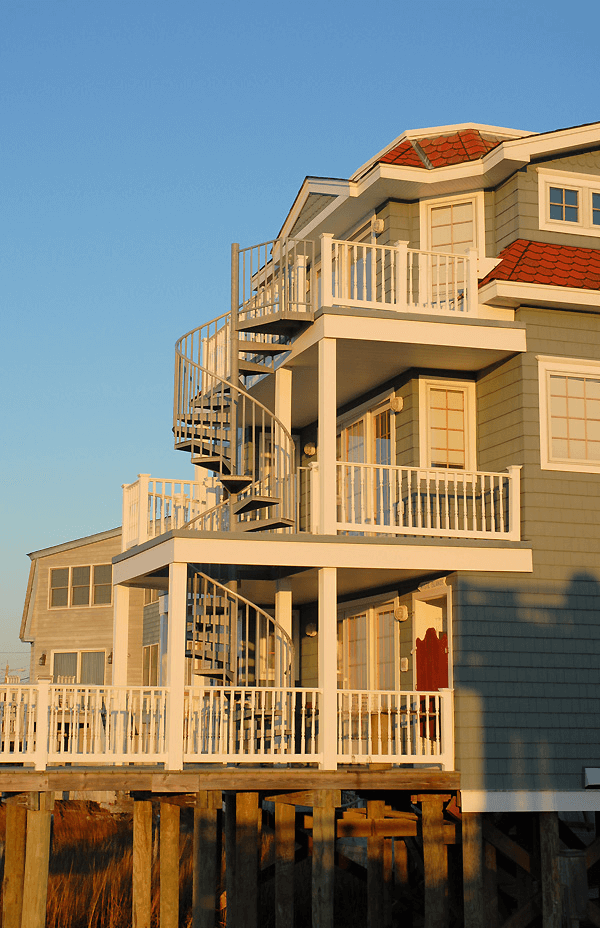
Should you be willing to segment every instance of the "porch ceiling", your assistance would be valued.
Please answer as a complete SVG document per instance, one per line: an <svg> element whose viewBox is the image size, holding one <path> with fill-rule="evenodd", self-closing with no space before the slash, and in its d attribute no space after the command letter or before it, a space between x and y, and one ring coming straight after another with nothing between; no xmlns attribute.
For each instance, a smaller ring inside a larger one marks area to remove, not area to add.
<svg viewBox="0 0 600 928"><path fill-rule="evenodd" d="M351 339L337 339L337 404L339 408L391 382L398 383L406 372L412 369L467 374L473 374L510 356L515 352L501 348L477 348L462 346L445 346L426 344L382 342ZM292 406L292 423L295 430L316 421L318 412L317 374L318 356L318 345L314 344L288 362L293 369ZM274 376L264 379L252 389L253 395L269 408L274 408Z"/></svg>

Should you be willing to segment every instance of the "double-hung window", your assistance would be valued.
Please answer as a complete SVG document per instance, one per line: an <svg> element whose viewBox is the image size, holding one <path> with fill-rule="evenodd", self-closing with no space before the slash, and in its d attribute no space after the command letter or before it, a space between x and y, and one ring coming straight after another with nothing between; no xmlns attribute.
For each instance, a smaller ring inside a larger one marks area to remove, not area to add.
<svg viewBox="0 0 600 928"><path fill-rule="evenodd" d="M600 365L593 361L546 357L538 357L540 400L540 461L543 469L600 473Z"/></svg>
<svg viewBox="0 0 600 928"><path fill-rule="evenodd" d="M540 229L590 236L600 236L600 175L589 175L572 172L558 172L538 167L539 191L539 225Z"/></svg>
<svg viewBox="0 0 600 928"><path fill-rule="evenodd" d="M99 651L55 651L53 655L53 682L57 684L104 685L106 655L104 650Z"/></svg>

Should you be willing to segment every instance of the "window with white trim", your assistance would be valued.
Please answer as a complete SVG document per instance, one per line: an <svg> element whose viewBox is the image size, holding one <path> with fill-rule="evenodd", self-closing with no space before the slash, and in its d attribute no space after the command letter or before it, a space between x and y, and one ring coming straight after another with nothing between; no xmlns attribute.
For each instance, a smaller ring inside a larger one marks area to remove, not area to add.
<svg viewBox="0 0 600 928"><path fill-rule="evenodd" d="M357 604L338 610L338 685L345 689L393 690L399 688L400 672L400 647L399 624L395 617L396 598L361 607Z"/></svg>
<svg viewBox="0 0 600 928"><path fill-rule="evenodd" d="M449 253L464 254L471 248L477 248L480 255L485 255L484 195L482 191L464 196L420 201L420 233L421 249Z"/></svg>
<svg viewBox="0 0 600 928"><path fill-rule="evenodd" d="M53 656L52 675L54 684L104 685L106 653L103 649L99 651L54 651Z"/></svg>
<svg viewBox="0 0 600 928"><path fill-rule="evenodd" d="M475 383L450 380L421 378L419 382L420 467L465 470L476 470L475 437Z"/></svg>
<svg viewBox="0 0 600 928"><path fill-rule="evenodd" d="M158 670L159 648L158 642L143 647L142 660L142 685L147 686L158 686Z"/></svg>
<svg viewBox="0 0 600 928"><path fill-rule="evenodd" d="M112 601L112 564L107 564L87 566L76 566L61 568L51 568L49 582L49 608L60 608L94 606L110 605Z"/></svg>
<svg viewBox="0 0 600 928"><path fill-rule="evenodd" d="M559 358L538 357L540 400L540 448L541 468L548 469L600 473L600 366L597 362Z"/></svg>
<svg viewBox="0 0 600 928"><path fill-rule="evenodd" d="M539 189L539 229L565 232L573 234L600 236L600 176L583 174L572 172L558 172L538 167Z"/></svg>

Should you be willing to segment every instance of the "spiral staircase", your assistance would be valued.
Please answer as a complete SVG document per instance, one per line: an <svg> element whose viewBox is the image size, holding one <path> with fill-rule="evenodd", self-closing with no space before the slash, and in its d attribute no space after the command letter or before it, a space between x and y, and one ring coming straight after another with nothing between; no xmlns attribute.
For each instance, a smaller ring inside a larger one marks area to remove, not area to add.
<svg viewBox="0 0 600 928"><path fill-rule="evenodd" d="M310 297L311 275L306 273L311 242L272 242L234 253L232 311L186 333L176 344L174 423L173 427L175 448L190 453L192 463L216 472L223 489L223 500L214 508L197 516L184 527L198 531L260 532L293 529L296 506L294 439L280 420L248 391L256 380L272 373L290 348L295 333L312 320ZM285 630L267 613L195 568L188 594L188 634L187 655L192 661L193 672L223 685L283 686L291 677L293 646Z"/></svg>

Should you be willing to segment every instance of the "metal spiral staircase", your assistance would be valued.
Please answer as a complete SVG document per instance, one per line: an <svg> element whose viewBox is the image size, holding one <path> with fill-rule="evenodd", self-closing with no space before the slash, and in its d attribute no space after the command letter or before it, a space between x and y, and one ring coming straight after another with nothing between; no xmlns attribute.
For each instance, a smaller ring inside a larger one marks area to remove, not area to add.
<svg viewBox="0 0 600 928"><path fill-rule="evenodd" d="M290 350L293 334L312 320L310 293L315 292L311 242L279 241L240 251L233 245L232 311L183 335L176 344L174 416L174 448L191 453L191 461L218 474L225 496L217 506L196 517L184 526L202 531L273 531L293 528L296 506L294 439L277 416L248 392L255 380L274 371L281 358ZM192 660L193 673L223 685L246 686L275 686L290 685L293 645L286 631L259 607L197 570L188 592L187 656Z"/></svg>

